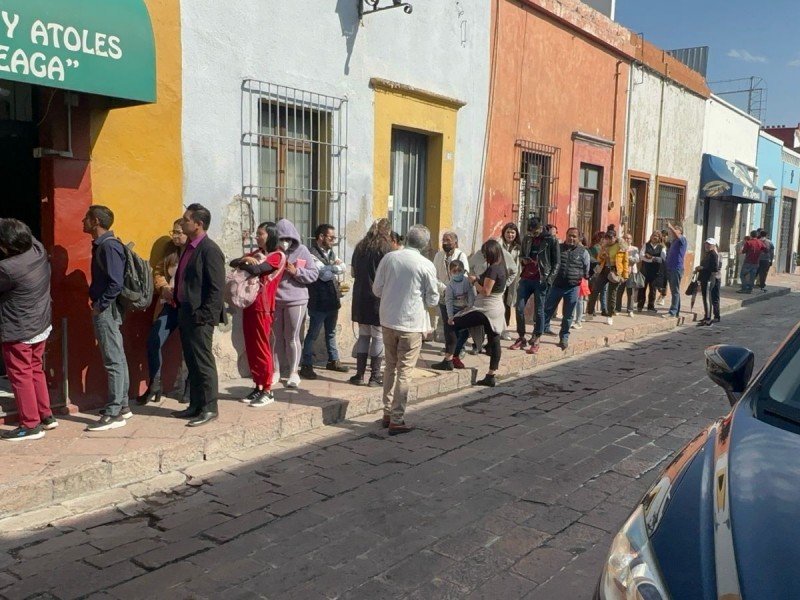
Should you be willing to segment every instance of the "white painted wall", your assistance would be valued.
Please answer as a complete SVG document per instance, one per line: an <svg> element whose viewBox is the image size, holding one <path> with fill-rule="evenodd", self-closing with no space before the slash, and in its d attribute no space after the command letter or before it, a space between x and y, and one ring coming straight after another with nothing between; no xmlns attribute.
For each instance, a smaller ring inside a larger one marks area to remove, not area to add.
<svg viewBox="0 0 800 600"><path fill-rule="evenodd" d="M706 104L705 99L668 80L662 82L661 77L640 66L632 68L627 161L627 169L650 174L647 223L646 232L662 226L655 223L657 191L656 176L667 177L687 181L686 206L684 225L691 252L697 247L690 242L696 238L695 214L699 184ZM659 114L662 118L659 132Z"/></svg>
<svg viewBox="0 0 800 600"><path fill-rule="evenodd" d="M455 167L453 225L466 246L471 245L479 196L488 98L490 4L482 0L442 0L435 2L414 2L414 12L408 16L400 8L366 16L359 27L355 0L239 0L230 3L217 0L187 0L182 3L184 200L208 204L213 214L212 235L234 236L236 227L223 224L234 221L238 209L225 211L235 194L242 192L241 81L250 78L349 99L348 171L347 175L349 248L353 247L372 219L374 93L369 86L370 77L387 79L467 102L459 112Z"/></svg>

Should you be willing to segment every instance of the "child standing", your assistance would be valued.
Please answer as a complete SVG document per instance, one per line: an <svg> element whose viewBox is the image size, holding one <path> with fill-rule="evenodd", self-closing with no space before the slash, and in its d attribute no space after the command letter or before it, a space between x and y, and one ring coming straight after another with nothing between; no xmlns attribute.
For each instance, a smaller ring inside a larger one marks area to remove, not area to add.
<svg viewBox="0 0 800 600"><path fill-rule="evenodd" d="M469 336L469 329L462 329L457 334L453 324L453 320L456 314L473 305L475 300L475 290L472 284L465 276L465 266L461 260L452 260L449 268L450 276L450 281L445 291L447 315L448 319L444 324L445 342L445 357L441 362L430 365L433 370L452 371L454 367L460 369L466 368L459 357L461 351Z"/></svg>

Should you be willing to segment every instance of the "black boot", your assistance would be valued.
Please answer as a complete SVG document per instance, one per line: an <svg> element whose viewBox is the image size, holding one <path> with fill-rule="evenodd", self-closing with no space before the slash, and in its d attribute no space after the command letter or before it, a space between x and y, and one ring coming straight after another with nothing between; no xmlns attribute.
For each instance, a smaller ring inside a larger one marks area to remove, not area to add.
<svg viewBox="0 0 800 600"><path fill-rule="evenodd" d="M368 383L369 387L383 387L383 377L381 373L382 361L382 356L370 357L370 366L371 374Z"/></svg>
<svg viewBox="0 0 800 600"><path fill-rule="evenodd" d="M367 384L364 380L364 376L366 369L368 354L366 353L358 353L356 357L357 364L356 367L356 374L349 379L349 382L352 384L362 386Z"/></svg>
<svg viewBox="0 0 800 600"><path fill-rule="evenodd" d="M150 381L146 390L142 395L138 396L136 400L138 404L143 405L149 402L160 402L162 393L160 377L156 377Z"/></svg>

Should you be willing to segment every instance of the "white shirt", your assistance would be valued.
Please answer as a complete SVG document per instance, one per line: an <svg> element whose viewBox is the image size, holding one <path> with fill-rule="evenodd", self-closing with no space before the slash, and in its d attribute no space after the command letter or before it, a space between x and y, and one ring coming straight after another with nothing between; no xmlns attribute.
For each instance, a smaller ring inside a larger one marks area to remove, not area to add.
<svg viewBox="0 0 800 600"><path fill-rule="evenodd" d="M439 300L438 285L435 268L432 262L421 255L419 251L412 248L405 248L387 254L380 260L372 288L374 294L381 299L379 312L381 325L396 330L406 332L425 332L431 327L426 307L436 307Z"/></svg>

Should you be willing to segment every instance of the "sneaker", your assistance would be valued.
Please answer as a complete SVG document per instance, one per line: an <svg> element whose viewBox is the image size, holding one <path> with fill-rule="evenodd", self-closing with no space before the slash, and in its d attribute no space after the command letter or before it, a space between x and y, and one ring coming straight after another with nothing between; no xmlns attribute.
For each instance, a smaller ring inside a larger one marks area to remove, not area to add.
<svg viewBox="0 0 800 600"><path fill-rule="evenodd" d="M452 362L454 368L457 369L464 369L466 368L464 364L460 358L458 357L453 357Z"/></svg>
<svg viewBox="0 0 800 600"><path fill-rule="evenodd" d="M314 370L312 365L301 365L299 371L299 376L305 379L309 380L313 380L317 379L317 375Z"/></svg>
<svg viewBox="0 0 800 600"><path fill-rule="evenodd" d="M259 396L261 392L257 387L253 387L255 388L245 397L240 399L240 402L247 404L249 404Z"/></svg>
<svg viewBox="0 0 800 600"><path fill-rule="evenodd" d="M476 381L475 385L479 386L490 387L496 387L496 380L495 375L491 375L487 374L483 379Z"/></svg>
<svg viewBox="0 0 800 600"><path fill-rule="evenodd" d="M53 415L49 415L51 416L46 417L41 421L41 425L44 430L52 430L58 427L59 423L58 422Z"/></svg>
<svg viewBox="0 0 800 600"><path fill-rule="evenodd" d="M432 364L431 369L439 371L452 371L454 367L453 360L444 360L440 362Z"/></svg>
<svg viewBox="0 0 800 600"><path fill-rule="evenodd" d="M563 350L567 350L569 346L569 342L565 339L561 339L558 344L558 348L559 347Z"/></svg>
<svg viewBox="0 0 800 600"><path fill-rule="evenodd" d="M367 386L375 388L376 387L383 387L383 376L373 376L371 375L367 382Z"/></svg>
<svg viewBox="0 0 800 600"><path fill-rule="evenodd" d="M127 420L131 418L133 414L129 407L125 407L121 409L119 414L123 419ZM106 408L101 409L99 414L103 417L106 413Z"/></svg>
<svg viewBox="0 0 800 600"><path fill-rule="evenodd" d="M626 312L629 318L634 318L634 312L630 310Z"/></svg>
<svg viewBox="0 0 800 600"><path fill-rule="evenodd" d="M647 310L647 312L653 313L657 313L659 311L654 307L648 307Z"/></svg>
<svg viewBox="0 0 800 600"><path fill-rule="evenodd" d="M613 324L613 317L608 316L606 320L607 324L607 325L612 326Z"/></svg>
<svg viewBox="0 0 800 600"><path fill-rule="evenodd" d="M518 350L523 349L526 347L527 343L525 339L523 338L518 338L510 347L511 350Z"/></svg>
<svg viewBox="0 0 800 600"><path fill-rule="evenodd" d="M104 431L122 427L126 425L126 421L122 414L113 417L109 415L104 414L98 421L86 427L86 431Z"/></svg>
<svg viewBox="0 0 800 600"><path fill-rule="evenodd" d="M465 358L466 354L466 350L464 349L462 349L458 357L462 360Z"/></svg>
<svg viewBox="0 0 800 600"><path fill-rule="evenodd" d="M583 327L581 322L576 322L572 324L571 328L574 329L582 329L582 327Z"/></svg>
<svg viewBox="0 0 800 600"><path fill-rule="evenodd" d="M298 373L293 373L288 379L286 386L289 388L295 389L298 388L301 381L300 377Z"/></svg>
<svg viewBox="0 0 800 600"><path fill-rule="evenodd" d="M257 408L263 407L268 405L274 402L274 395L271 391L265 390L259 390L259 395L250 403L250 407Z"/></svg>
<svg viewBox="0 0 800 600"><path fill-rule="evenodd" d="M676 318L676 315L675 315L671 313L666 313L662 315L662 318L668 319L672 318Z"/></svg>
<svg viewBox="0 0 800 600"><path fill-rule="evenodd" d="M587 322L590 322L594 320L594 314L588 314L588 313L584 315L583 320Z"/></svg>
<svg viewBox="0 0 800 600"><path fill-rule="evenodd" d="M364 379L363 375L360 376L356 374L349 378L348 381L350 384L359 386L363 386L367 385L367 383Z"/></svg>
<svg viewBox="0 0 800 600"><path fill-rule="evenodd" d="M329 360L326 364L326 370L338 372L345 373L349 371L349 367L342 365L339 360Z"/></svg>
<svg viewBox="0 0 800 600"><path fill-rule="evenodd" d="M479 347L478 349L477 345L473 344L471 350L468 352L472 355L478 355L480 352Z"/></svg>
<svg viewBox="0 0 800 600"><path fill-rule="evenodd" d="M539 342L538 341L533 341L529 346L527 350L527 354L534 354L538 353L540 346Z"/></svg>
<svg viewBox="0 0 800 600"><path fill-rule="evenodd" d="M13 430L4 432L0 434L0 438L5 441L9 441L13 442L18 441L42 439L45 435L45 431L41 425L38 425L33 428L28 428L21 426Z"/></svg>
<svg viewBox="0 0 800 600"><path fill-rule="evenodd" d="M658 305L660 306L664 306L665 304L665 298L661 297L657 302Z"/></svg>
<svg viewBox="0 0 800 600"><path fill-rule="evenodd" d="M512 339L512 335L510 331L506 330L505 329L501 335L501 340L505 341L509 341Z"/></svg>

